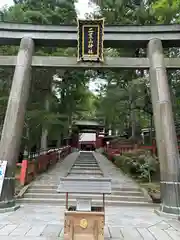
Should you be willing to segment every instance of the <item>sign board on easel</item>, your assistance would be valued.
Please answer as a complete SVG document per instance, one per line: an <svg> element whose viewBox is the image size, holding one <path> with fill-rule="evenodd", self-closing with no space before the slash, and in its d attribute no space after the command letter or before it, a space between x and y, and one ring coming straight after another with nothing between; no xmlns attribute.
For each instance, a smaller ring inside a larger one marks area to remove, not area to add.
<svg viewBox="0 0 180 240"><path fill-rule="evenodd" d="M4 180L6 171L7 163L7 161L4 161L0 160L0 196L1 196L3 185Z"/></svg>

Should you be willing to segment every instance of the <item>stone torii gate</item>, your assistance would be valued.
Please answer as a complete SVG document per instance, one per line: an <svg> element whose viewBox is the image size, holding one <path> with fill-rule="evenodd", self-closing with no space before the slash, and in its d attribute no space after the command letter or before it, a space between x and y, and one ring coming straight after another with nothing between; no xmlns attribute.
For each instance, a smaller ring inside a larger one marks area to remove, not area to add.
<svg viewBox="0 0 180 240"><path fill-rule="evenodd" d="M127 48L132 46L135 48L148 48L148 58L109 58L105 59L104 63L77 63L76 58L56 57L37 57L33 56L35 46L46 46L73 47L77 47L77 26L59 26L0 23L0 45L20 45L17 57L13 56L0 56L0 66L15 66L15 70L10 94L4 123L0 145L0 159L8 161L7 170L4 181L0 204L0 208L14 208L15 204L14 198L15 166L19 150L23 127L26 104L28 97L29 89L31 78L31 67L68 68L72 69L77 68L85 69L92 68L101 68L116 69L121 68L132 69L149 69L150 74L151 92L155 125L158 151L160 163L161 179L161 194L162 198L161 211L167 213L178 214L180 209L180 181L179 154L177 146L177 141L171 104L169 88L167 79L166 68L173 69L180 69L180 59L164 59L162 43L164 47L180 47L180 25L135 26L105 26L104 37L104 47L119 48Z"/></svg>

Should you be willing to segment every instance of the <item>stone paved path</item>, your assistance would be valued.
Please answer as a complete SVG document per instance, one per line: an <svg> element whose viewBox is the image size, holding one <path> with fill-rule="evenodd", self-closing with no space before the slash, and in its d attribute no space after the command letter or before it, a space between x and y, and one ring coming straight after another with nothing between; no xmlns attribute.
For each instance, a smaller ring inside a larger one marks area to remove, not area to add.
<svg viewBox="0 0 180 240"><path fill-rule="evenodd" d="M137 184L131 179L127 176L122 173L122 171L113 164L103 155L95 152L94 154L102 171L103 171L105 177L110 177L112 180L113 185L116 184L119 186L124 187L137 187Z"/></svg>
<svg viewBox="0 0 180 240"><path fill-rule="evenodd" d="M58 162L54 168L50 170L46 173L42 174L39 179L33 182L33 184L56 184L58 185L60 177L66 177L68 170L69 172L76 159L79 153L75 152L67 156L62 162Z"/></svg>
<svg viewBox="0 0 180 240"><path fill-rule="evenodd" d="M148 240L180 240L180 224L178 221L158 216L154 213L154 209L146 208L137 208L135 207L131 208L127 207L117 208L107 207L106 212L105 240L109 240ZM64 209L63 207L41 206L32 206L25 205L15 212L11 213L0 213L0 240L62 240L63 238L63 213Z"/></svg>
<svg viewBox="0 0 180 240"><path fill-rule="evenodd" d="M160 240L180 240L180 222L172 219L158 216L154 213L154 209L149 207L148 208L142 207L106 207L105 240ZM15 212L7 213L0 213L0 240L63 240L63 219L64 207L60 207L43 205L41 206L37 205L25 205ZM60 176L64 176L72 164L77 153L73 153L62 162L57 164L56 169L53 169L47 173L42 175L40 179L34 182L34 184L47 183L45 184L58 183ZM96 153L96 155L101 161L100 165L106 176L112 176L114 183L125 185L134 185L135 183L125 176L111 164L108 160Z"/></svg>
<svg viewBox="0 0 180 240"><path fill-rule="evenodd" d="M116 168L109 160L99 153L94 153L95 156L98 161L100 167L103 172L105 177L109 177L112 178L112 183L114 184L118 184L118 186L123 186L136 187L137 185L135 182L128 177L123 174L120 169ZM62 177L66 176L67 172L71 169L71 167L75 161L76 158L78 154L76 151L68 156L67 157L63 162L59 162L56 164L56 168L53 169L41 175L40 179L39 179L32 184L58 184L59 182L59 178Z"/></svg>

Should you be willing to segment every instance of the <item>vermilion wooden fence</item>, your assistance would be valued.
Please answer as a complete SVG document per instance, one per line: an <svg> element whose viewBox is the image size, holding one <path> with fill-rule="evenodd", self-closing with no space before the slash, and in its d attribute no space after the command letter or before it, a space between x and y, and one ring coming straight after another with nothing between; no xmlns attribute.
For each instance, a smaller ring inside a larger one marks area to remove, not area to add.
<svg viewBox="0 0 180 240"><path fill-rule="evenodd" d="M61 160L67 156L71 151L71 147L69 146L65 146L65 147L57 149L49 150L49 151L37 154L33 154L32 159L25 159L21 162L23 163L17 163L16 166L21 169L20 170L19 174L16 176L16 180L19 180L20 184L24 186L25 185L29 183L39 174L46 171L50 166L54 165L60 160Z"/></svg>
<svg viewBox="0 0 180 240"><path fill-rule="evenodd" d="M123 152L127 152L131 151L135 149L146 149L152 152L152 154L157 156L158 152L157 154L157 149L156 140L154 139L152 143L152 145L141 145L127 144L117 143L117 141L114 145L114 143L110 143L109 146L104 147L104 151L108 154L109 159L112 159L113 156L117 154L122 154ZM180 145L178 145L178 149L180 149ZM180 136L177 138L180 139Z"/></svg>
<svg viewBox="0 0 180 240"><path fill-rule="evenodd" d="M109 159L112 160L113 156L117 155L121 155L125 152L129 152L135 149L146 149L151 151L153 153L151 154L157 155L157 149L155 141L152 142L154 143L150 146L142 145L137 146L139 145L129 144L130 145L126 144L117 144L113 146L113 144L108 146L104 147L104 151L108 156Z"/></svg>

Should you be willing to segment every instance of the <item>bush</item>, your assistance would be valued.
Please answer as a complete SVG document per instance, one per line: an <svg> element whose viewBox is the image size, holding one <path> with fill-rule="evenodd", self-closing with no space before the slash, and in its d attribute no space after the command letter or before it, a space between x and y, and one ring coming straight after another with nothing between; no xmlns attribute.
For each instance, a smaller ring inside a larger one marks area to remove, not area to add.
<svg viewBox="0 0 180 240"><path fill-rule="evenodd" d="M152 156L150 152L146 150L133 150L135 151L125 153L121 156L115 157L115 162L116 166L122 169L125 173L129 174L133 177L140 179L144 181L149 181L150 183L152 179L152 175L158 170L158 163L157 159L153 156Z"/></svg>

